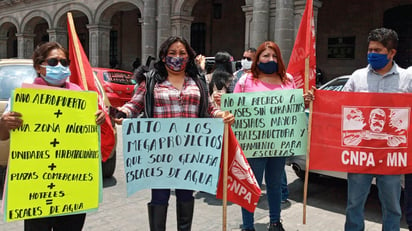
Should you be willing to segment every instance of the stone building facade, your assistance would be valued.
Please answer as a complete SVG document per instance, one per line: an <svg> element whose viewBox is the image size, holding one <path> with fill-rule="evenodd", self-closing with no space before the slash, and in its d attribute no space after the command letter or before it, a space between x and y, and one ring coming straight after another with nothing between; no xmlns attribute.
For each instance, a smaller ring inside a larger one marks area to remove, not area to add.
<svg viewBox="0 0 412 231"><path fill-rule="evenodd" d="M79 38L93 66L108 67L118 63L121 69L130 70L136 57L140 57L144 64L148 56L156 57L160 44L172 34L187 38L196 52L211 56L223 49L232 54L235 59L240 59L244 49L250 47L256 47L265 40L273 40L280 46L286 63L289 59L305 5L307 0L98 0L0 0L0 58L16 57L21 58L30 58L34 48L43 41L57 41L67 47L67 32L66 13L72 12ZM314 10L317 39L317 64L327 79L350 73L355 69L366 65L366 45L367 34L371 29L384 26L396 29L400 36L400 46L396 61L404 66L412 65L412 28L412 18L409 13L412 9L412 0L314 0Z"/></svg>

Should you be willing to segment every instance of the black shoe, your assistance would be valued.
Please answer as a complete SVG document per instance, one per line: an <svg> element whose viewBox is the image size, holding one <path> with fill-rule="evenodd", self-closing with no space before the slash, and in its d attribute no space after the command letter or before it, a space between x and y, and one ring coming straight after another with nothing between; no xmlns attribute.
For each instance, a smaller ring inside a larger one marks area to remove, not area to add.
<svg viewBox="0 0 412 231"><path fill-rule="evenodd" d="M285 231L281 223L279 222L275 222L277 223L271 223L268 228L268 231Z"/></svg>
<svg viewBox="0 0 412 231"><path fill-rule="evenodd" d="M244 226L241 224L239 228L241 228L241 231L255 231L255 229L254 228L250 229L246 229L242 227Z"/></svg>
<svg viewBox="0 0 412 231"><path fill-rule="evenodd" d="M288 209L290 206L291 208L291 202L287 199L283 201L281 201L281 210Z"/></svg>

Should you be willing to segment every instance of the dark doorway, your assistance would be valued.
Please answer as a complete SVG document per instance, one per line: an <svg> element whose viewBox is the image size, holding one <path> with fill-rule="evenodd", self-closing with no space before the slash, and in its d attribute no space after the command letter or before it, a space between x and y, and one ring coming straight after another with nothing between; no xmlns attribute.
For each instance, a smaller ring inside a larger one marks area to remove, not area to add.
<svg viewBox="0 0 412 231"><path fill-rule="evenodd" d="M399 38L399 42L396 56L395 57L395 61L400 67L406 68L412 65L412 13L411 15L412 9L412 5L408 5L406 6L402 6L393 8L386 11L384 15L384 27L389 28L395 30L398 34Z"/></svg>
<svg viewBox="0 0 412 231"><path fill-rule="evenodd" d="M7 50L6 57L9 58L13 58L17 57L17 42L16 31L17 31L15 27L11 27L8 29L7 36Z"/></svg>
<svg viewBox="0 0 412 231"><path fill-rule="evenodd" d="M196 51L197 54L205 54L205 50L206 50L205 46L206 40L206 24L204 23L193 23L191 26L191 44L192 48Z"/></svg>
<svg viewBox="0 0 412 231"><path fill-rule="evenodd" d="M110 68L118 68L119 64L118 58L117 53L118 55L118 33L119 32L111 30L113 31L110 31L110 38L109 57L110 57L109 60Z"/></svg>

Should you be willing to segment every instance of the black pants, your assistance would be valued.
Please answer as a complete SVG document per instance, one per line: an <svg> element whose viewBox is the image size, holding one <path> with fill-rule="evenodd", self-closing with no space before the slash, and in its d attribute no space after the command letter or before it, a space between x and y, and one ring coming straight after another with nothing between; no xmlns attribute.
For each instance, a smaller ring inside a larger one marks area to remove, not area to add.
<svg viewBox="0 0 412 231"><path fill-rule="evenodd" d="M81 213L83 214L69 215L59 216L55 217L41 218L24 220L24 231L52 231L50 230L57 231L81 231L83 227L85 221L86 213Z"/></svg>

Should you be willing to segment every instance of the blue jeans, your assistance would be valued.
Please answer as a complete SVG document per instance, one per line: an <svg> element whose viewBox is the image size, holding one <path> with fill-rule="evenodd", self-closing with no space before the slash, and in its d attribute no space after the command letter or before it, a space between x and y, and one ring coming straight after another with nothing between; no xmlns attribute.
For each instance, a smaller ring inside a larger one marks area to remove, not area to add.
<svg viewBox="0 0 412 231"><path fill-rule="evenodd" d="M412 174L405 174L405 185L404 194L405 210L404 208L405 217L409 230L412 230Z"/></svg>
<svg viewBox="0 0 412 231"><path fill-rule="evenodd" d="M269 213L270 223L280 222L281 202L281 189L283 174L285 166L285 157L266 157L264 158L248 158L248 161L252 169L257 181L260 186L262 186L263 175L265 175L265 179L266 187L269 209ZM252 213L243 208L242 209L243 229L254 229L254 213Z"/></svg>
<svg viewBox="0 0 412 231"><path fill-rule="evenodd" d="M382 230L387 231L400 231L401 208L400 206L401 184L401 180L400 175L383 175L361 174L348 173L348 193L346 213L345 231L362 231L365 229L364 224L364 208L370 189L373 177L376 177L376 184L378 188L378 194L382 209Z"/></svg>
<svg viewBox="0 0 412 231"><path fill-rule="evenodd" d="M281 193L281 201L285 201L287 200L289 195L287 179L286 173L285 169L283 172Z"/></svg>
<svg viewBox="0 0 412 231"><path fill-rule="evenodd" d="M168 203L170 196L171 190L169 189L152 189L151 192L152 195L151 204L158 205L168 205ZM184 202L191 201L193 198L193 190L189 190L177 189L175 191L176 196L176 200L180 202Z"/></svg>

